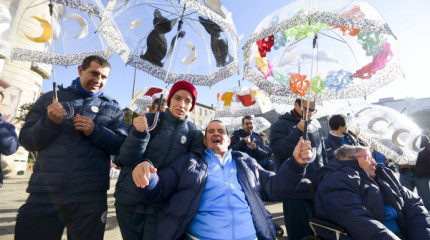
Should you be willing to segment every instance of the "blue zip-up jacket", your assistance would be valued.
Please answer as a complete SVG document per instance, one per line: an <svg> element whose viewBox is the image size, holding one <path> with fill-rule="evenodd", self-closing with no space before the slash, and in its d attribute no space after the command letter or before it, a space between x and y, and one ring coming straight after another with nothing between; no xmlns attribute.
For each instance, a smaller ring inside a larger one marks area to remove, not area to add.
<svg viewBox="0 0 430 240"><path fill-rule="evenodd" d="M349 238L341 234L341 239L372 239L385 240L400 239L384 225L385 214L384 203L394 208L398 214L397 223L402 233L407 239L414 240L426 240L430 239L430 217L421 200L408 190L401 185L392 171L378 164L376 168L376 177L373 181L364 170L360 167L357 159L340 161L335 159L322 168L320 174L320 183L317 189L315 202L316 206L316 215L332 222L345 228L349 235ZM319 230L321 237L329 239L333 239L334 235L327 235L327 231Z"/></svg>
<svg viewBox="0 0 430 240"><path fill-rule="evenodd" d="M133 182L128 180L126 175L130 175L134 167L145 159L150 160L158 170L167 166L182 155L190 151L204 148L203 141L203 133L197 129L191 133L187 123L188 117L182 120L170 113L169 109L166 109L163 116L164 118L158 131L151 141L148 131L139 132L132 127L130 133L121 148L119 158L119 162L123 168L118 179L114 195L118 202L127 205L134 205L138 204L145 205L141 200L140 194L135 190ZM149 114L148 118L153 119L153 114ZM194 134L194 139L190 136Z"/></svg>
<svg viewBox="0 0 430 240"><path fill-rule="evenodd" d="M2 114L0 114L0 153L4 155L10 155L16 152L19 146L17 134L16 134L14 125L8 122L3 119Z"/></svg>
<svg viewBox="0 0 430 240"><path fill-rule="evenodd" d="M144 192L145 201L154 202L159 202L168 199L168 203L163 209L158 218L156 234L158 238L163 240L180 238L184 233L188 224L191 222L198 209L205 186L208 175L208 164L202 152L195 151L182 156L168 167L154 174L151 174L150 185L145 188L139 190ZM266 210L263 201L280 201L286 199L295 191L304 175L306 167L298 165L293 159L285 161L279 170L277 174L265 170L258 165L255 160L244 153L233 151L232 156L237 166L237 177L250 207L253 220L258 239L276 239L276 233L270 215Z"/></svg>
<svg viewBox="0 0 430 240"><path fill-rule="evenodd" d="M270 154L266 149L264 146L264 143L262 139L259 135L258 133L252 132L252 136L251 139L256 145L255 149L251 150L243 139L248 136L250 135L243 130L244 129L240 129L235 131L234 131L231 137L231 143L229 147L230 148L236 151L240 151L246 153L257 160L258 162L262 162L266 157L270 156Z"/></svg>
<svg viewBox="0 0 430 240"><path fill-rule="evenodd" d="M279 117L278 121L272 124L270 134L270 146L275 156L277 167L292 156L295 147L299 141L301 136L303 136L303 132L297 128L297 124L299 123L300 119L287 112L283 115ZM314 161L307 166L305 178L309 179L316 187L318 184L318 179L317 175L319 170L327 161L327 157L322 132L321 133L319 122L316 120L312 120L308 126L308 134L307 132L308 139L311 143L312 147L316 149L316 157ZM309 191L309 186L306 184L301 184L298 190L290 197L298 199L310 199L312 198Z"/></svg>
<svg viewBox="0 0 430 240"><path fill-rule="evenodd" d="M65 119L61 124L56 124L48 118L47 107L52 103L53 93L49 92L41 96L36 102L26 117L25 123L20 132L19 140L23 147L29 151L38 151L38 156L34 166L27 190L29 196L26 202L47 203L69 203L99 201L107 199L107 192L109 185L110 155L118 154L121 145L127 136L127 132L124 115L116 101L102 94L90 97L84 97L73 87L64 88L60 86L58 93L59 103L68 102L74 108L74 113L89 117L93 120L95 127L91 135L87 136L82 132L74 129L72 119Z"/></svg>
<svg viewBox="0 0 430 240"><path fill-rule="evenodd" d="M326 152L327 153L328 161L335 159L334 152L336 150L343 145L344 145L344 141L349 145L354 145L352 146L358 145L358 144L353 137L349 133L342 136L337 136L331 133L329 133L327 138L324 140Z"/></svg>

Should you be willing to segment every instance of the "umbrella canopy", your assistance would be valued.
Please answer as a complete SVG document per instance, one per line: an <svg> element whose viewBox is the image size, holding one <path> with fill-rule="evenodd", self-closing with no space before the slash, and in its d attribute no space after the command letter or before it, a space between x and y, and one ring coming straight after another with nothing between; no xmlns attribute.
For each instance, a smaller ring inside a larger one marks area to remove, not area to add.
<svg viewBox="0 0 430 240"><path fill-rule="evenodd" d="M101 37L97 32L103 12L103 7L98 0L87 0L83 1L73 0L33 0L27 4L22 1L0 1L0 12L2 20L0 24L0 57L23 61L38 63L43 63L67 66L72 65L81 64L83 59L90 55L98 55L108 59L114 52ZM40 8L41 5L46 7Z"/></svg>
<svg viewBox="0 0 430 240"><path fill-rule="evenodd" d="M254 86L241 86L227 90L226 92L217 94L217 105L215 117L242 117L248 115L256 115L264 113L274 109L271 103L268 95Z"/></svg>
<svg viewBox="0 0 430 240"><path fill-rule="evenodd" d="M127 106L127 108L131 110L137 114L138 115L145 113L147 108L152 105L153 101L161 96L162 92L164 96L168 96L168 91L164 93L162 88L154 87L149 87L140 91Z"/></svg>
<svg viewBox="0 0 430 240"><path fill-rule="evenodd" d="M238 39L235 27L229 12L216 1L204 1L205 4L195 0L168 1L160 0L149 1L141 0L132 1L110 0L107 5L105 18L99 30L109 43L126 63L132 66L168 83L173 83L183 79L195 85L210 86L238 72Z"/></svg>
<svg viewBox="0 0 430 240"><path fill-rule="evenodd" d="M421 136L421 131L417 124L405 115L391 108L383 106L364 103L359 103L348 107L342 108L336 112L347 115L346 122L349 130L354 133L372 148L384 155L388 159L392 160L399 164L415 165L419 151L424 150L420 148Z"/></svg>
<svg viewBox="0 0 430 240"><path fill-rule="evenodd" d="M242 128L242 118L240 117L221 117L217 119L221 121L225 124L229 134L232 134L233 132ZM268 120L263 117L259 116L260 117L254 117L253 120L253 124L254 128L253 131L259 133L264 131L270 128L271 124Z"/></svg>
<svg viewBox="0 0 430 240"><path fill-rule="evenodd" d="M326 0L328 1L296 1L273 13L263 19L247 42L244 47L244 77L272 96L272 102L292 104L297 97L319 100L342 99L363 97L403 75L400 67L395 37L388 25L379 13L369 3L359 1Z"/></svg>
<svg viewBox="0 0 430 240"><path fill-rule="evenodd" d="M4 97L2 100L2 103L0 107L0 113L2 114L2 118L7 121L11 122L16 118L16 114L18 110L18 106L21 96L22 90L14 86L13 86L0 78L0 91L3 93Z"/></svg>

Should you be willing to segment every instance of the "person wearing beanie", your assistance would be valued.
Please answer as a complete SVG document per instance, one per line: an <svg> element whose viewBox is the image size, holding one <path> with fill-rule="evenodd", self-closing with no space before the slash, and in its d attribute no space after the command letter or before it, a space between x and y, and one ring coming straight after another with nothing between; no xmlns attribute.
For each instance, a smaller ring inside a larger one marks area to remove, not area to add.
<svg viewBox="0 0 430 240"><path fill-rule="evenodd" d="M149 160L158 169L162 169L168 166L182 155L186 153L204 148L203 141L203 134L192 122L187 120L187 114L194 109L197 98L197 91L193 85L186 81L178 81L172 87L167 98L167 108L164 113L160 111L157 125L151 132L147 131L148 126L152 125L155 113L150 113L144 114L134 119L128 136L120 150L120 154L116 161L122 168L116 187L114 195L116 199L115 205L117 218L123 239L134 240L149 239L147 240L157 239L155 232L157 217L164 204L145 204L142 200L142 191L137 188L132 180L137 176L132 175L133 168L139 174L144 173L144 167L143 160Z"/></svg>

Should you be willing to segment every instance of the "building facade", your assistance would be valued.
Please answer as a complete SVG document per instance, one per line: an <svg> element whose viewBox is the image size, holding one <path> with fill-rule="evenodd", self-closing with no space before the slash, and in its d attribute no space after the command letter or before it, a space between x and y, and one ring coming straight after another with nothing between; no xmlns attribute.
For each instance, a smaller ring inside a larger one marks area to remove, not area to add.
<svg viewBox="0 0 430 240"><path fill-rule="evenodd" d="M203 105L205 104L196 103L195 107L192 112L191 111L188 115L188 120L193 122L197 127L204 131L209 122L214 119L216 109L214 108L215 107Z"/></svg>
<svg viewBox="0 0 430 240"><path fill-rule="evenodd" d="M33 103L40 95L42 84L44 79L49 79L51 70L49 65L11 60L7 54L2 54L0 49L0 78L3 83L0 89L5 93L4 105L0 111L3 113L8 112L5 117L8 117L8 121L14 123L18 132L21 124L13 120L19 112L18 109L22 104ZM47 7L46 1L42 0L0 0L1 15L0 18L1 22L5 28L0 29L0 46L4 51L6 47L5 43L12 45L10 46L21 48L29 48L24 32L29 35L38 36L40 29L40 23L31 18L27 19L18 17L25 11L35 15L40 15L41 10ZM24 148L20 147L16 154L8 156L2 156L2 161L3 171L8 175L24 174L27 166L28 153ZM48 51L49 43L43 44L35 44L31 48L38 51ZM50 16L41 16L47 18Z"/></svg>

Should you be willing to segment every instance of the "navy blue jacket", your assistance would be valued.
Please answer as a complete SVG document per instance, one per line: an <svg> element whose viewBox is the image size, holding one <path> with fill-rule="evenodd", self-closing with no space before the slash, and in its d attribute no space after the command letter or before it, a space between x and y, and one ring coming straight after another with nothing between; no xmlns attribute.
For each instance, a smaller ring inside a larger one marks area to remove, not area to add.
<svg viewBox="0 0 430 240"><path fill-rule="evenodd" d="M151 202L157 202L169 199L167 204L158 217L156 236L160 239L177 239L182 236L187 226L192 220L198 209L199 205L205 186L208 175L208 164L202 152L195 151L182 156L168 167L160 171L155 174L151 174L150 185L140 191L145 192L145 200ZM270 214L266 211L263 201L280 201L285 199L295 191L304 175L306 167L298 165L293 159L286 161L279 170L276 175L272 172L265 170L258 165L255 160L244 153L233 151L232 155L237 165L237 175L239 182L242 187L251 210L252 215L258 239L276 239L276 233L272 223Z"/></svg>
<svg viewBox="0 0 430 240"><path fill-rule="evenodd" d="M119 158L119 163L123 167L117 182L114 196L119 203L127 205L136 205L138 204L145 205L141 200L141 198L134 188L134 184L128 177L136 165L146 159L150 160L157 169L165 168L182 155L190 151L204 148L203 141L203 133L197 129L191 132L189 125L195 123L189 123L187 119L181 120L170 113L168 108L161 117L165 117L155 136L151 136L152 140L150 141L150 135L147 131L143 132L138 132L133 126L127 138L121 148ZM154 114L147 114L148 122L152 122L154 118Z"/></svg>
<svg viewBox="0 0 430 240"><path fill-rule="evenodd" d="M26 117L25 123L20 132L19 140L23 147L29 151L38 151L38 156L34 166L27 190L30 195L26 202L47 203L69 203L107 200L107 192L109 185L110 155L117 155L121 145L127 136L127 132L124 115L116 101L102 94L91 97L84 97L77 90L71 87L65 88L60 87L58 94L59 102L68 102L74 108L74 113L89 117L93 120L95 127L91 135L87 136L82 132L74 129L72 119L65 119L61 124L56 124L48 118L47 107L52 103L53 93L49 92L41 96L36 102Z"/></svg>
<svg viewBox="0 0 430 240"><path fill-rule="evenodd" d="M301 120L290 113L286 113L279 117L278 121L272 124L270 134L270 146L275 156L277 167L293 155L293 152L295 147L299 141L300 137L303 136L303 132L296 127L299 122ZM313 148L316 148L316 157L315 161L308 165L306 172L305 178L309 179L316 187L318 183L317 175L319 170L327 161L327 155L325 149L322 132L321 133L319 122L316 120L312 120L308 126L308 131L307 135ZM302 184L292 197L292 198L303 199L311 199L311 197L308 184Z"/></svg>
<svg viewBox="0 0 430 240"><path fill-rule="evenodd" d="M233 150L238 151L240 151L246 153L257 160L259 162L263 161L266 157L270 156L271 153L267 151L268 150L264 147L264 143L262 139L259 135L258 133L252 132L252 135L251 140L256 144L256 148L253 150L251 150L243 139L248 136L250 135L243 130L244 129L240 129L235 131L234 131L231 137L231 143L229 147Z"/></svg>
<svg viewBox="0 0 430 240"><path fill-rule="evenodd" d="M429 138L426 136L421 136L421 142L420 147L423 147L424 149L418 153L418 155L416 165L414 169L414 174L418 177L429 177L430 175L430 155L429 142Z"/></svg>
<svg viewBox="0 0 430 240"><path fill-rule="evenodd" d="M360 167L357 159L340 161L335 159L322 168L320 174L320 183L317 189L316 196L316 215L332 222L345 228L350 237L345 237L342 235L341 239L376 239L380 240L389 239L400 239L383 224L385 217L384 202L394 208L399 216L397 222L402 234L408 239L413 240L426 240L430 239L430 217L421 200L415 196L412 192L401 186L393 172L387 168L377 165L376 170L376 177L373 181L364 170ZM324 231L320 233L328 239L335 239L324 235Z"/></svg>
<svg viewBox="0 0 430 240"><path fill-rule="evenodd" d="M345 139L347 141L348 145L353 145L353 146L357 145L357 143L353 137L349 133L342 136L337 136L330 133L329 133L327 138L324 140L327 155L328 159L328 161L335 159L334 152L336 150L344 144L342 143Z"/></svg>
<svg viewBox="0 0 430 240"><path fill-rule="evenodd" d="M2 114L0 114L0 153L4 155L10 155L16 152L19 146L18 139L17 135L15 131L15 126L8 122L4 120L3 119ZM0 158L1 160L1 155Z"/></svg>

